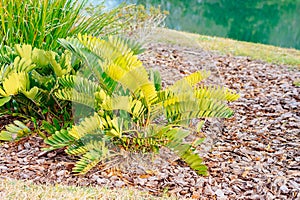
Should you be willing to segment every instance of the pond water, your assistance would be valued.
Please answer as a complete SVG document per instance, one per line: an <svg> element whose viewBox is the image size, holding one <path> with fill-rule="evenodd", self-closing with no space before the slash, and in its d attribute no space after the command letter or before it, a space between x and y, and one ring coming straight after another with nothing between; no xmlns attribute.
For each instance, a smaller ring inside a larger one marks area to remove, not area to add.
<svg viewBox="0 0 300 200"><path fill-rule="evenodd" d="M126 2L156 6L161 5L162 10L166 10L170 13L166 20L166 25L168 28L206 35L230 38L238 40L269 44L277 46L300 49L300 0L132 0ZM113 7L125 1L115 0L110 0L105 2L108 7Z"/></svg>

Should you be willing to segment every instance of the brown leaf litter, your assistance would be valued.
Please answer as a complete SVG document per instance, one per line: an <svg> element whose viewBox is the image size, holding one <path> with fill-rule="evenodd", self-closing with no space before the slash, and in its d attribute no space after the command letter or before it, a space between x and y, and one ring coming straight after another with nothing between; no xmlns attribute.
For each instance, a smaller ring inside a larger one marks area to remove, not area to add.
<svg viewBox="0 0 300 200"><path fill-rule="evenodd" d="M206 122L204 129L207 138L199 151L208 167L210 175L206 177L199 176L165 148L151 163L146 155L143 160L139 155L131 157L129 162L117 170L101 170L100 166L93 169L85 175L77 176L70 173L76 159L68 156L62 151L43 153L41 147L43 143L42 139L36 136L23 139L15 143L5 143L0 146L0 176L13 178L30 180L37 183L58 183L72 185L103 185L114 188L132 186L158 195L165 191L180 198L207 199L300 199L300 105L300 88L293 85L293 80L300 79L300 71L284 66L270 64L245 57L235 57L202 50L163 44L151 44L144 54L140 56L146 67L161 70L164 85L168 85L192 72L203 69L212 70L212 76L207 82L226 86L241 93L241 98L237 101L229 104L235 111L234 117L224 120L217 120L211 119Z"/></svg>

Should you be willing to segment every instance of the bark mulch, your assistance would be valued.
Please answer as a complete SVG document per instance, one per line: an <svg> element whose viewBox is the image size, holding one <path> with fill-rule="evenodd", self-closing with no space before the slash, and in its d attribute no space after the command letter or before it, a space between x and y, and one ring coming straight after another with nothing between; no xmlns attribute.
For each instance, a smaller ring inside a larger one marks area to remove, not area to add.
<svg viewBox="0 0 300 200"><path fill-rule="evenodd" d="M234 117L224 120L207 120L203 131L207 138L199 151L208 167L210 176L206 177L199 176L166 149L162 149L160 154L152 162L150 157L138 155L125 157L120 169L103 170L100 165L83 176L74 176L71 172L75 158L67 157L63 151L56 151L45 153L40 149L45 146L40 138L36 136L29 137L15 143L5 143L0 146L0 177L6 177L30 180L37 183L59 183L71 185L103 185L114 188L132 186L158 195L163 192L167 192L181 198L206 199L300 199L300 93L300 88L294 85L292 81L300 78L300 71L289 67L266 63L244 57L237 57L210 52L199 49L184 48L179 46L162 44L151 44L141 58L147 67L161 70L165 86L190 73L200 69L212 70L212 75L208 83L224 85L241 93L241 98L237 101L229 104L235 111ZM0 125L8 123L1 121Z"/></svg>

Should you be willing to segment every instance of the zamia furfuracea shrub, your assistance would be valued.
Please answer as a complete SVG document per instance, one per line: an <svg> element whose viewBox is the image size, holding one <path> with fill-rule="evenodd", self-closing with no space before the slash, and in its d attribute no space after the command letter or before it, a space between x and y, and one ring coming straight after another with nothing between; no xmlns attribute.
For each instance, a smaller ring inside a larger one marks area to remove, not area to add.
<svg viewBox="0 0 300 200"><path fill-rule="evenodd" d="M77 124L68 129L57 131L44 141L50 146L45 150L52 150L64 147L67 154L81 156L72 171L83 175L99 163L106 164L122 155L122 151L139 153L158 152L161 147L167 147L173 151L194 170L203 175L207 175L207 168L203 163L196 151L196 147L202 142L204 138L198 138L188 143L185 139L191 134L200 130L201 121L196 127L189 126L193 119L200 119L208 117L229 117L233 115L233 111L226 105L226 101L234 101L240 96L232 91L223 87L205 86L199 83L210 75L208 71L199 71L189 75L166 88L162 88L160 74L154 71L147 71L136 55L141 51L140 46L127 40L115 37L108 37L103 39L79 34L77 38L60 39L60 43L82 61L86 68L81 72L75 75L63 75L58 78L58 88L55 92L55 96L60 99L69 101L84 106L88 112L77 120Z"/></svg>

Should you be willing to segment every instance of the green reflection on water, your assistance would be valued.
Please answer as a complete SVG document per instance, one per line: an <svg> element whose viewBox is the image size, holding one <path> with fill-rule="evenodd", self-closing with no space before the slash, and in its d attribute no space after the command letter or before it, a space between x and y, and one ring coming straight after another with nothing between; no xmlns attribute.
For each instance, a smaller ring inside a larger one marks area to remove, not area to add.
<svg viewBox="0 0 300 200"><path fill-rule="evenodd" d="M207 35L225 37L231 38L244 41L248 41L276 45L276 46L289 47L300 49L300 0L182 0L132 0L127 2L142 4L147 6L152 5L156 6L161 4L161 8L170 12L169 16L166 20L166 26L170 28L180 30ZM111 5L112 2L119 3L124 1L109 1Z"/></svg>

